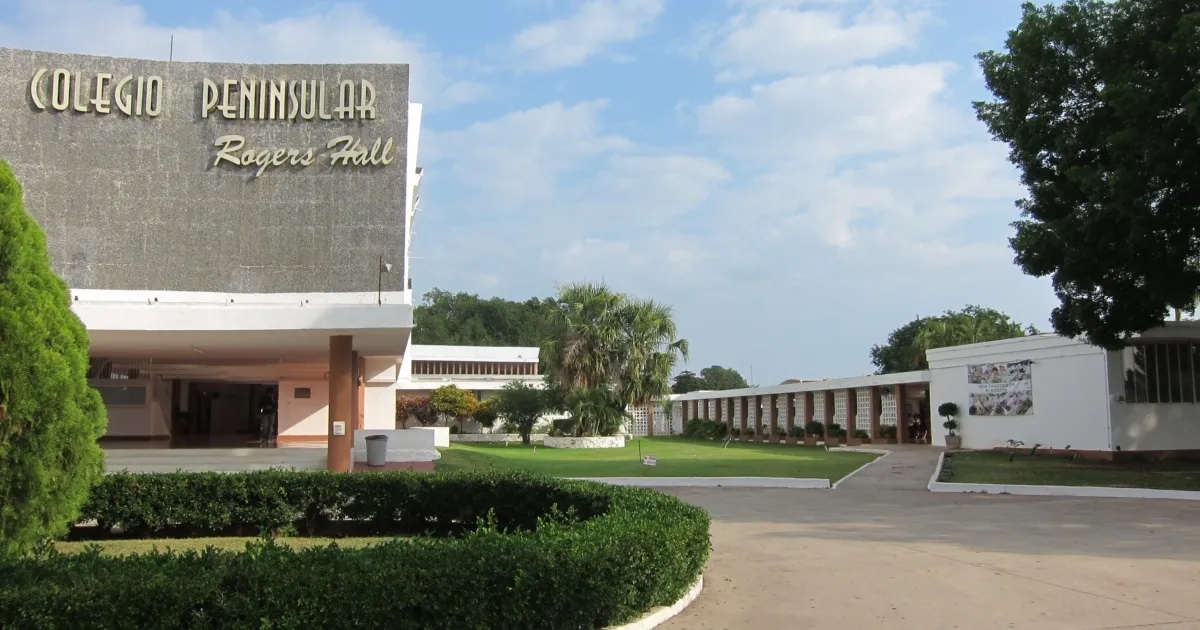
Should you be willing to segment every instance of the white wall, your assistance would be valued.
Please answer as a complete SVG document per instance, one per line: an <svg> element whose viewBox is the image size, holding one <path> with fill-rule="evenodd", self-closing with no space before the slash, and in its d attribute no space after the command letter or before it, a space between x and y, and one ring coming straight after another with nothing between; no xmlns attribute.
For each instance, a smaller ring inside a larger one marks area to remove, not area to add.
<svg viewBox="0 0 1200 630"><path fill-rule="evenodd" d="M1084 343L1052 335L1038 336L933 350L928 353L931 374L931 418L933 444L944 445L946 431L940 426L943 419L936 416L936 407L945 402L956 402L961 411L959 432L965 448L986 449L1005 446L1010 439L1022 441L1028 447L1040 443L1046 448L1064 448L1069 445L1075 450L1111 450L1111 437L1109 429L1109 398L1107 388L1107 364L1104 350ZM1031 359L1033 408L1031 414L1016 416L972 416L967 414L969 403L967 376L967 364L1011 362Z"/></svg>
<svg viewBox="0 0 1200 630"><path fill-rule="evenodd" d="M90 380L89 385L96 387L143 387L147 388L145 405L128 405L106 406L108 424L105 433L105 437L157 437L166 438L170 436L169 429L159 398L166 395L168 409L170 392L169 383L164 388L161 379L149 378L145 379L115 380Z"/></svg>
<svg viewBox="0 0 1200 630"><path fill-rule="evenodd" d="M287 437L306 436L324 438L328 436L328 382L323 380L313 381L288 381L279 382L278 427L278 435ZM310 388L312 398L298 399L293 396L295 388Z"/></svg>
<svg viewBox="0 0 1200 630"><path fill-rule="evenodd" d="M1123 451L1188 450L1200 449L1200 404L1186 403L1124 403L1124 373L1125 365L1121 352L1107 353L1112 443Z"/></svg>

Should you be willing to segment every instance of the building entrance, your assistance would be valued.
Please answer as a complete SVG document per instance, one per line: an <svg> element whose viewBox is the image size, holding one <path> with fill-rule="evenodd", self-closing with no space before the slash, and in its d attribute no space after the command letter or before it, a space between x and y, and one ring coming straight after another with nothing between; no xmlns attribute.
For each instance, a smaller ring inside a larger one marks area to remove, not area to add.
<svg viewBox="0 0 1200 630"><path fill-rule="evenodd" d="M172 426L172 447L205 447L231 448L238 447L274 447L278 428L278 408L277 385L272 383L202 382L190 382L177 393L185 400L173 401L174 415Z"/></svg>

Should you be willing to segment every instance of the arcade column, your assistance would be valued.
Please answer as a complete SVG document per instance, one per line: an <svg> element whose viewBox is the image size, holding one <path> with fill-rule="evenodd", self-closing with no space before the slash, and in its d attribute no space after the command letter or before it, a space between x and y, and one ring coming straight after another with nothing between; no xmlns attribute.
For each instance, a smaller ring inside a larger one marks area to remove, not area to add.
<svg viewBox="0 0 1200 630"><path fill-rule="evenodd" d="M355 384L355 368L356 358L353 348L353 337L348 335L330 336L328 416L329 420L328 430L327 469L334 472L351 472L353 465L353 449L357 395Z"/></svg>

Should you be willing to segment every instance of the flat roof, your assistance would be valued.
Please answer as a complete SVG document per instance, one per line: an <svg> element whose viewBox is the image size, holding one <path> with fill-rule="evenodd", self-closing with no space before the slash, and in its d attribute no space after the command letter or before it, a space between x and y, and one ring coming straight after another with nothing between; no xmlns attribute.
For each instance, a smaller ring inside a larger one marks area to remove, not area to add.
<svg viewBox="0 0 1200 630"><path fill-rule="evenodd" d="M411 345L409 353L411 360L473 361L496 362L538 362L540 349L536 347L476 346L421 345Z"/></svg>

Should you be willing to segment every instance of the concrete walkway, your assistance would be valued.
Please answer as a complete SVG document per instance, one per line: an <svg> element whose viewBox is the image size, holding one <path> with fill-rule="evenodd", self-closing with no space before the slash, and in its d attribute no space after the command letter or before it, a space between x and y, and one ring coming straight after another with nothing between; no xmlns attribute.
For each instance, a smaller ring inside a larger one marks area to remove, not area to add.
<svg viewBox="0 0 1200 630"><path fill-rule="evenodd" d="M1172 630L1200 630L1200 506L1192 502L934 494L923 491L938 458L935 449L901 448L835 490L718 489L682 488L667 491L712 513L714 548L701 597L679 616L660 627L676 629L872 628L1069 629L1162 628Z"/></svg>

